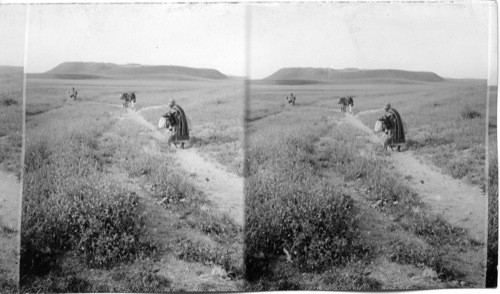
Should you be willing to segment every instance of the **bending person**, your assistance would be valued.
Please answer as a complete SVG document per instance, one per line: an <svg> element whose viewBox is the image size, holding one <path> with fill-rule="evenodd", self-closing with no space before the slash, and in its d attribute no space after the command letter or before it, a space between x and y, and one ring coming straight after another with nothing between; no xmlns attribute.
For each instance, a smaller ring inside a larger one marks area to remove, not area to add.
<svg viewBox="0 0 500 294"><path fill-rule="evenodd" d="M405 143L405 134L401 117L399 113L395 109L391 107L390 103L385 103L384 108L386 114L379 120L384 121L384 120L388 121L388 126L385 131L387 135L387 138L384 144L384 148L391 147L397 146L397 150L400 151L401 145Z"/></svg>
<svg viewBox="0 0 500 294"><path fill-rule="evenodd" d="M184 144L189 140L189 130L187 122L187 118L184 111L180 106L175 103L175 100L171 99L169 103L170 111L164 116L169 116L173 117L173 124L170 125L171 134L168 139L169 147L173 142L176 147L178 143L181 143L181 148L184 148Z"/></svg>

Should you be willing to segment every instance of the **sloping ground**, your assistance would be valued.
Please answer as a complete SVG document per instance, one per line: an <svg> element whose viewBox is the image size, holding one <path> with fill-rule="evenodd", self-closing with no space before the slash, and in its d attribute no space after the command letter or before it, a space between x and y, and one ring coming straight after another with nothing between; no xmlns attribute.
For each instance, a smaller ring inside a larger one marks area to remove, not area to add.
<svg viewBox="0 0 500 294"><path fill-rule="evenodd" d="M486 250L485 252L487 222L486 197L479 189L461 181L442 174L414 158L410 152L403 152L399 153L393 152L387 158L394 170L406 179L406 184L419 195L419 200L427 204L431 213L441 217L448 223L456 227L465 229L468 236L473 241L471 246L458 249L450 249L451 258L448 262L454 267L465 275L467 281L477 287L484 287L486 262ZM366 133L370 141L378 146L383 143L382 139L375 134L355 116L347 115L341 122L350 124ZM459 254L452 250L460 250ZM461 287L465 285L460 282Z"/></svg>
<svg viewBox="0 0 500 294"><path fill-rule="evenodd" d="M229 214L238 224L243 225L243 178L225 171L224 169L205 159L194 149L177 149L175 155L178 161L183 170L193 175L196 180L195 185L202 191L207 194L209 199L213 200L218 205L221 210ZM129 110L129 116L135 121L151 130L154 138L160 141L165 141L166 137L150 123L143 118L139 113ZM147 107L140 110L150 109Z"/></svg>
<svg viewBox="0 0 500 294"><path fill-rule="evenodd" d="M356 69L338 70L327 68L282 68L264 80L314 80L321 81L344 80L373 79L398 79L418 81L429 82L440 82L445 80L436 74L431 72L417 72L398 70L387 69L373 70L362 70Z"/></svg>
<svg viewBox="0 0 500 294"><path fill-rule="evenodd" d="M393 153L389 158L400 174L405 175L412 179L411 185L419 194L423 201L431 205L436 213L443 215L447 221L454 225L466 229L470 237L480 243L486 243L486 227L487 213L486 206L487 200L485 196L478 187L474 187L461 181L440 173L434 169L420 162L409 152ZM344 118L347 122L370 135L370 140L375 143L383 144L382 139L375 134L356 117L348 115Z"/></svg>
<svg viewBox="0 0 500 294"><path fill-rule="evenodd" d="M209 69L193 68L177 66L159 66L133 65L119 65L111 63L78 62L77 62L65 62L46 72L46 74L53 74L57 75L66 74L93 75L102 76L131 75L135 76L146 75L162 75L181 76L202 78L211 79L224 79L228 77L218 71L213 69Z"/></svg>

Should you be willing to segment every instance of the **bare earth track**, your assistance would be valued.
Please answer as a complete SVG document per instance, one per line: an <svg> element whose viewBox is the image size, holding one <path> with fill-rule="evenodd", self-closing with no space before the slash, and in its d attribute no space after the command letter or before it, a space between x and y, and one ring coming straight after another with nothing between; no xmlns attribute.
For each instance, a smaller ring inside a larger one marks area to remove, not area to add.
<svg viewBox="0 0 500 294"><path fill-rule="evenodd" d="M18 268L19 262L19 236L18 232L20 211L19 207L21 195L21 185L15 175L0 170L0 176L2 180L0 182L0 275L6 274L6 278L17 284L18 276L17 270L12 270Z"/></svg>
<svg viewBox="0 0 500 294"><path fill-rule="evenodd" d="M411 179L410 186L420 195L421 199L432 207L433 211L442 216L451 224L466 229L469 237L477 242L486 244L486 219L487 215L486 204L486 197L478 187L474 187L452 177L445 175L416 159L412 152L404 151L406 152L393 152L389 158L396 170L403 175L410 175ZM382 144L382 138L378 136L368 127L361 122L357 116L346 115L343 121L354 126L370 135L370 140L375 143Z"/></svg>
<svg viewBox="0 0 500 294"><path fill-rule="evenodd" d="M183 170L194 176L196 186L207 195L209 199L216 203L220 210L229 214L239 225L243 226L243 206L244 202L243 189L243 178L228 172L218 165L205 159L197 152L195 148L189 148L187 149L177 149L175 153L175 157ZM147 121L137 112L129 110L127 115L136 122L151 130L153 137L161 142L167 141L165 136L153 125ZM149 109L149 107L140 109L142 110ZM158 106L153 106L153 108L158 108Z"/></svg>

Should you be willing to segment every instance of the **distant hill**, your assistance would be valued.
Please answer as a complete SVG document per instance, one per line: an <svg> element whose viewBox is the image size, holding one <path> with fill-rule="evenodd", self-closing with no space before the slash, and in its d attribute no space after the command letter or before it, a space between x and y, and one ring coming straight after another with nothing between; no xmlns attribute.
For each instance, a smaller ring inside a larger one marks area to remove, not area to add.
<svg viewBox="0 0 500 294"><path fill-rule="evenodd" d="M13 66L4 66L0 65L0 74L16 74L23 73L23 67Z"/></svg>
<svg viewBox="0 0 500 294"><path fill-rule="evenodd" d="M214 69L205 69L176 66L154 66L135 64L131 64L121 65L110 63L80 62L65 62L46 72L42 75L63 77L61 75L77 76L97 78L101 77L103 78L116 76L129 77L147 76L152 77L156 76L160 78L171 79L193 78L212 79L225 79L228 77Z"/></svg>
<svg viewBox="0 0 500 294"><path fill-rule="evenodd" d="M292 81L296 80L303 81L313 81L326 83L343 81L347 82L355 80L375 80L379 81L388 80L402 80L410 82L412 81L431 82L440 82L446 80L436 74L431 72L417 72L398 70L385 69L375 70L365 70L353 68L341 69L339 70L327 68L284 68L279 70L270 76L264 79L268 81L277 81L278 84L281 81Z"/></svg>

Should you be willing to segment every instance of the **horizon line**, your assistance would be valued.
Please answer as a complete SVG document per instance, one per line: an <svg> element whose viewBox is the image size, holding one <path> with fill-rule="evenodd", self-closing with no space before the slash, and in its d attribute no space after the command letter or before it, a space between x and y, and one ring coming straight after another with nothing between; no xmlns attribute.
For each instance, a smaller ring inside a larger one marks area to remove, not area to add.
<svg viewBox="0 0 500 294"><path fill-rule="evenodd" d="M432 73L437 75L445 79L463 79L484 80L488 81L488 77L446 77L437 73L433 71L425 70L412 70L396 68L371 68L349 67L339 68L325 67L303 66L290 66L282 67L276 70L262 78L248 77L232 74L226 74L220 70L216 68L202 67L198 67L182 65L164 64L153 65L149 64L144 64L133 62L121 63L107 62L85 61L66 61L62 62L46 71L40 72L27 72L23 70L24 74L42 74L46 73L51 70L64 63L96 63L120 65L126 65L151 66L149 67L163 66L182 67L196 69L207 69L216 70L225 75L235 77L242 78L246 78L249 80L261 80L265 79L270 76L282 69L289 69L293 68L304 69L308 68L319 69L327 69L338 70L353 69L362 71L379 70L394 70L412 72L423 72ZM24 65L6 65L0 64L0 67L19 67L24 69Z"/></svg>

